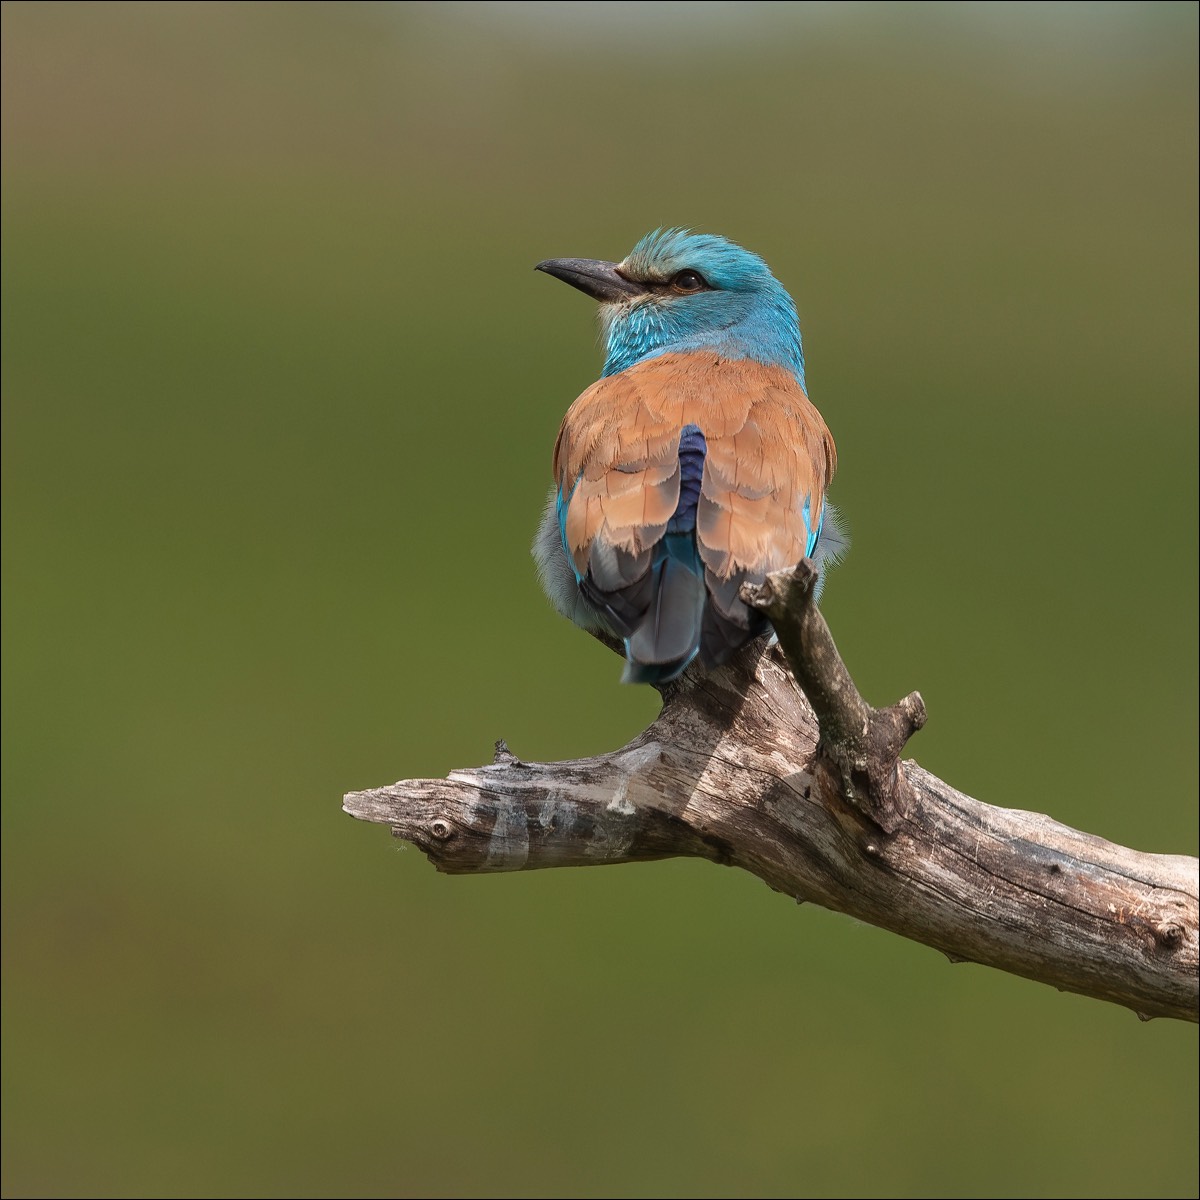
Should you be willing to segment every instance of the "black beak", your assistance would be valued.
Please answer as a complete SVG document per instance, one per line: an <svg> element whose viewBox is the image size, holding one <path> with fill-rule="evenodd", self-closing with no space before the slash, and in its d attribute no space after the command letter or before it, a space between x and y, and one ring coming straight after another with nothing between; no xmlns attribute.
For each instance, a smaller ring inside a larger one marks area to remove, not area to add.
<svg viewBox="0 0 1200 1200"><path fill-rule="evenodd" d="M541 262L535 268L567 283L595 299L602 302L617 302L646 294L647 289L643 285L630 281L618 273L616 264L604 261L585 259L555 259Z"/></svg>

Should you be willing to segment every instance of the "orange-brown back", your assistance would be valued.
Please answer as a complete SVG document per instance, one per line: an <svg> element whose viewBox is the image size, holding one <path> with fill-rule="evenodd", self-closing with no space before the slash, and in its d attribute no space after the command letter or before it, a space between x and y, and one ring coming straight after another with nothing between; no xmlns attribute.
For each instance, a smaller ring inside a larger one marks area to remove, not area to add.
<svg viewBox="0 0 1200 1200"><path fill-rule="evenodd" d="M827 489L836 468L836 447L824 421L789 370L744 359L726 359L710 351L664 354L597 381L576 400L564 418L554 450L553 474L567 505L564 539L577 573L585 578L598 540L639 560L663 537L680 500L680 433L688 424L700 427L707 446L694 532L710 589L722 593L729 608L730 584L793 564L813 551Z"/></svg>

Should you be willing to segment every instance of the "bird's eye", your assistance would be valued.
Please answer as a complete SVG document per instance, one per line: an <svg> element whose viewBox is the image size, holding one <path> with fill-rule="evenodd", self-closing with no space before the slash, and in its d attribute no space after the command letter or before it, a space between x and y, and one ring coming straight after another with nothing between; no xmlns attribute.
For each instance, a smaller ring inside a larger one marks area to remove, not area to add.
<svg viewBox="0 0 1200 1200"><path fill-rule="evenodd" d="M676 292L684 294L694 293L707 288L707 283L699 273L690 269L686 269L677 273L670 281L670 285Z"/></svg>

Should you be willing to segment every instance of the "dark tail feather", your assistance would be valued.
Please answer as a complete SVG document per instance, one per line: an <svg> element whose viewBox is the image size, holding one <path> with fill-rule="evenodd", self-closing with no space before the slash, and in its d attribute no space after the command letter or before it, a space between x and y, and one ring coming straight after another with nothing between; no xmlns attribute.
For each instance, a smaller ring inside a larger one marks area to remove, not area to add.
<svg viewBox="0 0 1200 1200"><path fill-rule="evenodd" d="M739 597L740 585L746 581L759 582L763 576L738 572L730 579L723 579L708 571L706 577L709 594L709 603L704 612L701 635L700 658L705 668L712 668L725 662L743 645L766 631L768 623L761 613L748 607Z"/></svg>
<svg viewBox="0 0 1200 1200"><path fill-rule="evenodd" d="M706 592L702 576L667 553L653 568L654 582L651 602L643 617L626 640L628 662L622 678L627 682L655 683L668 681L681 673L699 650Z"/></svg>
<svg viewBox="0 0 1200 1200"><path fill-rule="evenodd" d="M704 614L700 652L701 660L706 668L713 668L726 662L734 653L748 642L766 630L767 622L758 613L751 616L747 625L727 618L710 605Z"/></svg>
<svg viewBox="0 0 1200 1200"><path fill-rule="evenodd" d="M678 677L692 660L688 658L673 663L665 664L642 664L627 660L620 682L653 685L668 682Z"/></svg>

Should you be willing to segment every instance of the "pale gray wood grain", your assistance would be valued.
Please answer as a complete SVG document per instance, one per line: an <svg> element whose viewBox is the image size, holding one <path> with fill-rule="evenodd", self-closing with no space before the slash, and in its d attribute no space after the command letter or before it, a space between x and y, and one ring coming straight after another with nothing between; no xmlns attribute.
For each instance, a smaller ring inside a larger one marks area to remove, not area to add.
<svg viewBox="0 0 1200 1200"><path fill-rule="evenodd" d="M780 892L845 913L941 950L954 961L971 960L1127 1007L1142 1016L1198 1020L1198 864L1196 858L1139 852L1066 827L1037 812L996 808L966 796L899 754L908 738L925 720L924 706L916 692L890 709L874 710L860 696L810 595L815 573L807 562L744 594L773 620L780 644L767 651L759 641L714 673L691 671L663 690L663 711L648 729L622 749L593 758L544 764L521 762L500 742L492 765L454 771L446 780L410 780L345 796L344 810L357 818L389 825L396 836L415 843L443 873L465 873L592 865L691 856L746 869Z"/></svg>

